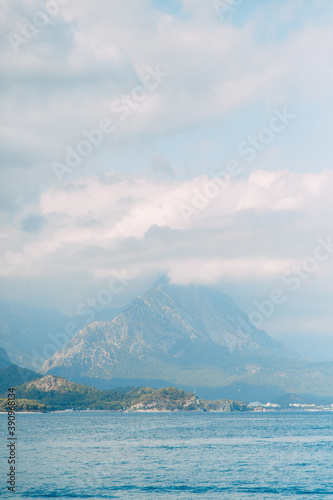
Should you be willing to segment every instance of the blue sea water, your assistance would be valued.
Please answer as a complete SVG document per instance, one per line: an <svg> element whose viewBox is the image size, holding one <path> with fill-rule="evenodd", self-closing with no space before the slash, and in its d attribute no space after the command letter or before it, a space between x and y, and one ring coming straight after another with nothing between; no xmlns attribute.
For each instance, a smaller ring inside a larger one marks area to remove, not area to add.
<svg viewBox="0 0 333 500"><path fill-rule="evenodd" d="M224 499L228 500L267 499L333 499L333 463L332 432L333 412L315 412L293 411L270 413L154 413L81 412L77 413L17 414L17 474L15 495L6 491L7 456L6 445L6 414L0 414L1 430L1 489L0 496L6 498L39 499L51 498L60 499L97 499L110 498L135 500L156 499Z"/></svg>

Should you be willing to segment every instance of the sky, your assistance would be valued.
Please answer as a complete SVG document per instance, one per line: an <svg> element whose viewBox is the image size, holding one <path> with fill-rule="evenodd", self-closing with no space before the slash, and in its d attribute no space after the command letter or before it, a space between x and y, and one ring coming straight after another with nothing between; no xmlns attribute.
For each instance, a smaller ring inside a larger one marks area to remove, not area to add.
<svg viewBox="0 0 333 500"><path fill-rule="evenodd" d="M1 297L39 307L52 307L73 315L88 297L99 297L114 276L125 276L121 293L114 293L111 305L122 306L152 286L159 276L166 275L176 284L209 284L228 294L261 328L299 350L305 356L333 360L333 267L332 190L333 186L331 125L333 106L333 3L329 0L205 0L98 0L84 2L77 0L0 0L0 24L1 182L0 211Z"/></svg>

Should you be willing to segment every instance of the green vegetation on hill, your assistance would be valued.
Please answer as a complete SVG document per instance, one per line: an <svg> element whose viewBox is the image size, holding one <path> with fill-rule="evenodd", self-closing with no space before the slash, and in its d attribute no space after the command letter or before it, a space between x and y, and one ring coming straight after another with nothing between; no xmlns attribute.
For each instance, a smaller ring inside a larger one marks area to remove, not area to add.
<svg viewBox="0 0 333 500"><path fill-rule="evenodd" d="M10 365L0 369L0 395L6 395L7 391L9 387L14 387L37 379L43 376L31 370L26 368L22 368L14 364L10 364Z"/></svg>
<svg viewBox="0 0 333 500"><path fill-rule="evenodd" d="M91 409L114 410L120 410L127 406L127 401L133 399L126 394L119 393L116 391L100 391L92 387L71 383L63 387L46 390L32 383L17 387L16 392L16 397L39 401L46 405L48 411L68 409L76 409L80 410L89 408Z"/></svg>
<svg viewBox="0 0 333 500"><path fill-rule="evenodd" d="M248 411L249 408L245 403L237 401L225 399L226 400L218 400L214 401L206 400L201 400L201 403L207 411L214 411L216 412L221 411L225 412L234 411Z"/></svg>
<svg viewBox="0 0 333 500"><path fill-rule="evenodd" d="M15 410L16 412L23 411L27 412L32 411L39 411L43 412L47 411L47 409L46 405L41 403L37 401L25 399L16 399L15 402ZM0 412L6 412L9 410L8 405L8 399L4 398L0 398Z"/></svg>
<svg viewBox="0 0 333 500"><path fill-rule="evenodd" d="M16 391L17 397L43 402L48 410L56 410L71 409L82 410L88 408L94 410L129 410L135 405L141 405L136 409L144 409L146 405L153 405L155 398L159 403L159 408L168 410L175 409L182 409L188 399L191 395L173 388L155 390L151 388L137 388L124 393L116 391L100 391L94 388L76 384L71 385L62 390L53 389L46 391L37 387L32 384L25 385L18 387Z"/></svg>
<svg viewBox="0 0 333 500"><path fill-rule="evenodd" d="M197 411L203 409L198 399L194 394L186 392L183 390L178 390L174 387L169 387L156 390L149 388L144 388L145 394L138 394L139 398L131 407L131 411L180 411L184 410L189 411Z"/></svg>
<svg viewBox="0 0 333 500"><path fill-rule="evenodd" d="M194 394L171 387L156 390L152 388L146 387L132 389L125 392L114 390L99 390L95 388L73 383L63 378L48 375L44 377L16 387L17 411L22 410L50 411L71 409L78 410L84 410L89 409L93 410L162 411L211 411L214 407L214 411L235 411L249 409L246 405L234 401L202 402ZM0 406L0 411L6 411L6 399L2 399Z"/></svg>

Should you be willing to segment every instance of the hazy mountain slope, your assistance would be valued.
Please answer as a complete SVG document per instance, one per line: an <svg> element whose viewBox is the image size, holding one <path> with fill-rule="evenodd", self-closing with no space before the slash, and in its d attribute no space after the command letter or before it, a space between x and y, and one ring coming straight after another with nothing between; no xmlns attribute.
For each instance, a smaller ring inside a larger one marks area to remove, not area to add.
<svg viewBox="0 0 333 500"><path fill-rule="evenodd" d="M239 322L240 318L246 321L246 316L227 296L205 287L183 286L173 286L162 280L153 289L137 298L126 311L118 315L110 322L94 322L84 328L67 344L66 348L56 352L54 356L43 365L42 372L64 376L71 380L82 381L111 380L115 383L129 383L142 385L147 381L157 381L190 386L223 386L231 383L240 377L230 373L231 368L251 362L263 363L275 359L285 361L293 355L287 347L254 327L249 333Z"/></svg>
<svg viewBox="0 0 333 500"><path fill-rule="evenodd" d="M11 363L11 362L8 356L6 350L0 347L0 369L10 365Z"/></svg>
<svg viewBox="0 0 333 500"><path fill-rule="evenodd" d="M69 318L57 311L23 306L10 301L0 301L0 342L5 348L13 363L29 367L33 366L34 349L40 352L47 343L50 343L49 332L54 334L63 330Z"/></svg>
<svg viewBox="0 0 333 500"><path fill-rule="evenodd" d="M41 375L31 370L24 368L22 368L14 364L9 365L0 369L0 393L4 398L7 394L8 388L17 386L30 381L35 380L41 377Z"/></svg>
<svg viewBox="0 0 333 500"><path fill-rule="evenodd" d="M48 357L53 344L53 353L59 346L59 341L57 346L54 342L54 336L59 335L60 342L67 337L70 338L72 328L66 329L67 324L76 324L76 331L78 331L86 325L89 314L84 316L67 316L56 310L24 306L11 301L0 300L0 344L4 346L13 363L26 367L35 369L39 368ZM95 318L105 321L111 320L119 313L119 309L107 308L95 313ZM51 344L45 355L42 349ZM64 332L66 332L66 337L64 337Z"/></svg>

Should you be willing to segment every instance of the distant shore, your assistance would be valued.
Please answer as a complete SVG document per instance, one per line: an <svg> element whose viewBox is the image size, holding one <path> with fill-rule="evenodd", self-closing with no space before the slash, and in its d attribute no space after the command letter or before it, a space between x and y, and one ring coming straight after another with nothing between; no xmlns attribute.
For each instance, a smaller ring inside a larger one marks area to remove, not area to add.
<svg viewBox="0 0 333 500"><path fill-rule="evenodd" d="M155 410L151 409L129 410L120 410L98 409L65 409L63 410L48 410L40 411L42 410L30 411L17 411L16 414L29 414L72 413L125 413L129 414L148 413L200 413L240 413L238 412L228 412L221 410L184 410ZM247 413L268 413L313 412L333 412L333 408L327 408L291 408L269 409L264 408L261 410L252 409ZM0 414L6 414L8 411L0 410Z"/></svg>

